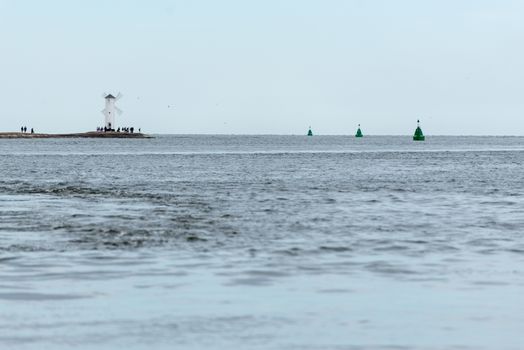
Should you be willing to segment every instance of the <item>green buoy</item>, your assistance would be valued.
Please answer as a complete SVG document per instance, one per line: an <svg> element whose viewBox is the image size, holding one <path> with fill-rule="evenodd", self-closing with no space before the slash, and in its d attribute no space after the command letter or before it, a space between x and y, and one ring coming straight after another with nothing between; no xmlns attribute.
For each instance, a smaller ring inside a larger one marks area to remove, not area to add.
<svg viewBox="0 0 524 350"><path fill-rule="evenodd" d="M425 136L424 136L421 128L420 127L420 122L421 121L417 120L417 127L414 134L413 139L415 141L425 141Z"/></svg>
<svg viewBox="0 0 524 350"><path fill-rule="evenodd" d="M308 130L307 136L313 136L313 133L310 126L309 128L309 132Z"/></svg>
<svg viewBox="0 0 524 350"><path fill-rule="evenodd" d="M358 126L358 129L355 135L355 137L357 137L358 138L363 137L362 130L361 132L360 123Z"/></svg>

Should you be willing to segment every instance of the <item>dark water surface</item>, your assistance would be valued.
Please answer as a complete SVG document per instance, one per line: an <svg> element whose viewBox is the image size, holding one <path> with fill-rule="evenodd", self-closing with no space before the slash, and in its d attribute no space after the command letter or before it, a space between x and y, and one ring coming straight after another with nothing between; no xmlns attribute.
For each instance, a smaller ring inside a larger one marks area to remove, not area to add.
<svg viewBox="0 0 524 350"><path fill-rule="evenodd" d="M163 136L150 140L55 139L43 140L0 140L0 349L13 349L411 349L524 349L524 137L430 137L426 143L413 143L409 137L368 137L361 139L332 136Z"/></svg>

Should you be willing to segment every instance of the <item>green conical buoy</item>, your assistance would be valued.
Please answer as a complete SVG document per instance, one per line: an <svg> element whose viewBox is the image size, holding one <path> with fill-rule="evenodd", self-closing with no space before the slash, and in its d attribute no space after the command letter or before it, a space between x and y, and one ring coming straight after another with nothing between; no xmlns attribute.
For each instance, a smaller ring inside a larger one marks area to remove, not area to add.
<svg viewBox="0 0 524 350"><path fill-rule="evenodd" d="M313 136L313 133L310 126L309 128L309 132L308 130L307 136Z"/></svg>
<svg viewBox="0 0 524 350"><path fill-rule="evenodd" d="M421 121L417 120L417 127L414 134L413 139L415 141L425 141L425 136L424 136L421 128L420 127L420 122Z"/></svg>
<svg viewBox="0 0 524 350"><path fill-rule="evenodd" d="M356 133L355 137L363 137L362 130L361 132L360 123L358 126L358 129Z"/></svg>

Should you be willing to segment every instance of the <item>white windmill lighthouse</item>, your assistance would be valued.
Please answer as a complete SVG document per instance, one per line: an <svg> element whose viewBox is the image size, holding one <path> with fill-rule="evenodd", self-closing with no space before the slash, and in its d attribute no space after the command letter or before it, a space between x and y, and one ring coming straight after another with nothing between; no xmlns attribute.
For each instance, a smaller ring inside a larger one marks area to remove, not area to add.
<svg viewBox="0 0 524 350"><path fill-rule="evenodd" d="M102 96L105 100L105 109L101 111L105 117L105 126L108 130L115 129L115 113L120 115L124 112L122 110L115 106L115 102L122 98L123 95L119 92L116 97L111 94L104 93Z"/></svg>

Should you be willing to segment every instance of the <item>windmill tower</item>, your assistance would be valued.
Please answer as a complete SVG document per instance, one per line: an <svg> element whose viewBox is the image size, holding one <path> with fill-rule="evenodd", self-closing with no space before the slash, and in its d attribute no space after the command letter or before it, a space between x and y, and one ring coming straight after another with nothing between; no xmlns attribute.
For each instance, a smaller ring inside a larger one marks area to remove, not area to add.
<svg viewBox="0 0 524 350"><path fill-rule="evenodd" d="M116 97L111 94L104 93L102 96L105 100L105 109L101 111L105 117L105 127L110 130L116 128L115 120L115 116L117 113L120 115L124 112L115 106L115 102L122 98L122 94L118 93Z"/></svg>

